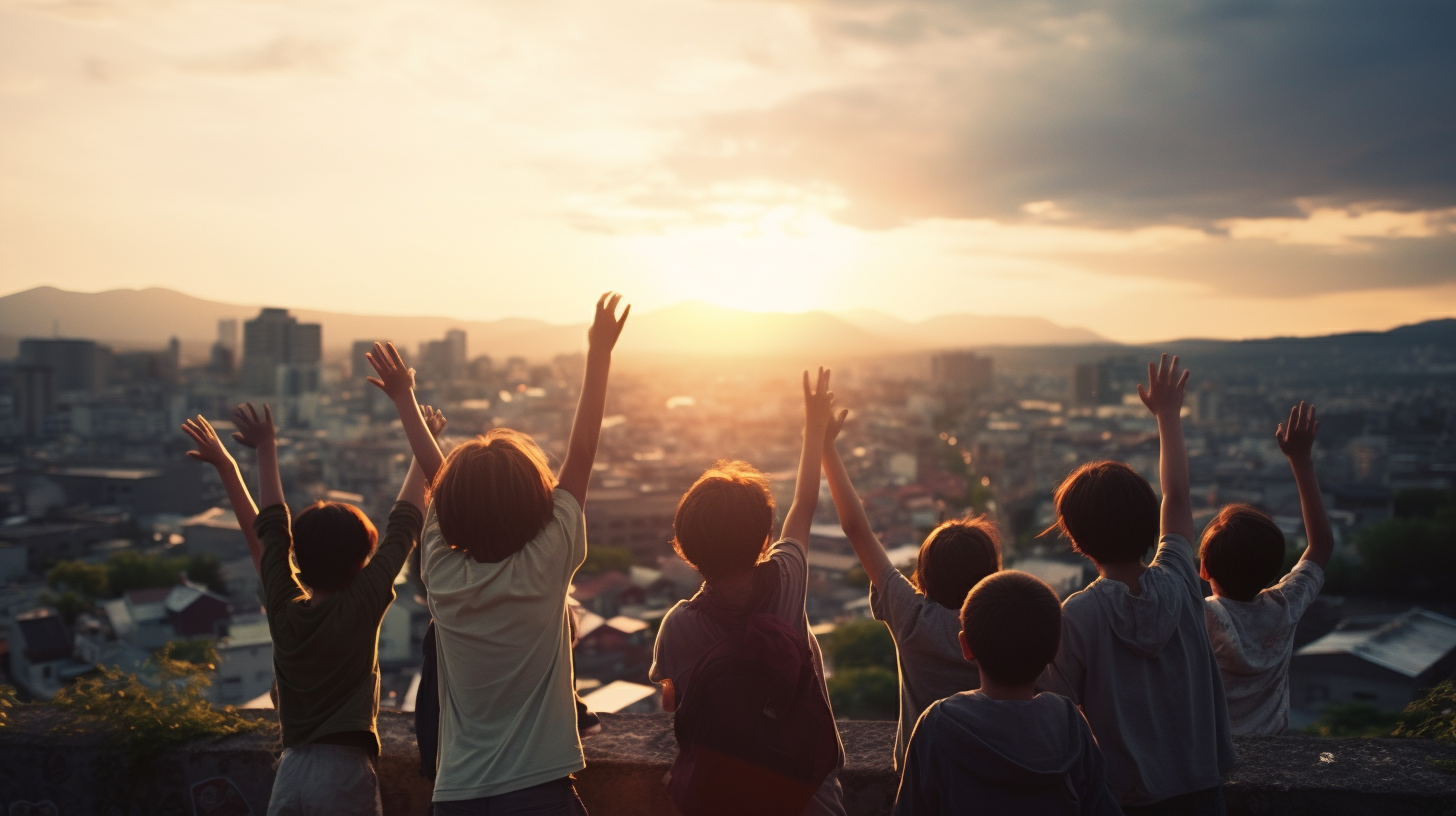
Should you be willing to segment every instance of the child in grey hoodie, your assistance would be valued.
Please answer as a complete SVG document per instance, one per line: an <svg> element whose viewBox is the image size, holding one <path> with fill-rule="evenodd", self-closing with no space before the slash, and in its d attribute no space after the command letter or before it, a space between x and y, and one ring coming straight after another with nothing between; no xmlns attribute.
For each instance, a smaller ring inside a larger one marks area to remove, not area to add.
<svg viewBox="0 0 1456 816"><path fill-rule="evenodd" d="M919 719L908 746L893 816L937 816L970 812L1092 816L1117 816L1122 813L1107 785L1103 757L1082 714L1070 700L1054 693L1035 693L1035 682L1057 652L1061 632L1061 609L1056 594L1044 582L1023 572L1003 571L983 579L969 594L961 610L960 644L966 660L979 660L981 687L934 702Z"/></svg>
<svg viewBox="0 0 1456 816"><path fill-rule="evenodd" d="M1066 478L1056 492L1057 528L1071 539L1074 548L1094 561L1101 577L1065 601L1061 648L1049 672L1049 687L1065 694L1082 708L1106 758L1109 785L1127 814L1223 814L1222 776L1232 768L1234 758L1224 691L1206 628L1198 567L1190 541L1193 533L1187 457L1180 417L1186 375L1165 354L1158 365L1149 364L1150 387L1137 386L1140 397L1157 419L1161 443L1160 478L1163 495L1161 507L1146 480L1122 462L1095 462L1083 465ZM1155 539L1159 544L1153 561L1145 566L1141 559Z"/></svg>

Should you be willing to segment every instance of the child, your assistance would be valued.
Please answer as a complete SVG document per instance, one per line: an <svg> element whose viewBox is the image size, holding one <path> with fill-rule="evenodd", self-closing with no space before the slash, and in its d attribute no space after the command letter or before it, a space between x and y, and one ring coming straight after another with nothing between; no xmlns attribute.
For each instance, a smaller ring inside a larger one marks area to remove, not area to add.
<svg viewBox="0 0 1456 816"><path fill-rule="evenodd" d="M1127 813L1223 813L1222 777L1234 764L1224 694L1203 619L1201 586L1190 541L1193 526L1187 460L1180 415L1187 375L1164 355L1158 365L1149 364L1150 388L1137 387L1140 398L1157 419L1161 443L1160 478L1163 495L1161 510L1149 484L1125 463L1095 462L1078 467L1060 486L1055 495L1058 528L1070 538L1075 549L1095 562L1100 578L1064 602L1064 629L1060 650L1050 670L1051 687L1082 707L1106 759L1109 786ZM1152 563L1144 567L1141 559L1155 539L1159 545Z"/></svg>
<svg viewBox="0 0 1456 816"><path fill-rule="evenodd" d="M981 683L979 690L961 692L931 704L915 726L894 808L894 816L935 816L966 813L1065 814L1081 816L1120 816L1121 811L1107 786L1103 757L1082 714L1070 700L1055 693L1035 693L1036 680L1057 653L1062 627L1061 607L1053 589L1032 575L1008 570L987 577L968 594L960 614L959 646L966 661L978 661Z"/></svg>
<svg viewBox="0 0 1456 816"><path fill-rule="evenodd" d="M439 755L433 795L435 813L585 813L569 776L585 766L578 733L567 595L574 573L586 557L584 504L600 434L612 351L631 308L615 315L621 296L608 293L599 298L591 330L584 382L560 477L553 479L544 453L527 434L499 428L457 447L444 459L424 424L413 394L414 378L394 348L377 345L368 357L379 377L369 379L394 401L422 471L431 479L433 498L421 543L422 576L435 626L440 714Z"/></svg>
<svg viewBox="0 0 1456 816"><path fill-rule="evenodd" d="M1311 450L1318 428L1314 407L1302 402L1291 410L1287 425L1279 425L1275 438L1292 466L1309 545L1296 566L1275 585L1265 589L1283 570L1285 542L1281 529L1266 515L1247 505L1227 505L1205 530L1201 544L1201 576L1211 583L1214 595L1205 599L1205 620L1223 681L1232 733L1241 735L1280 734L1288 727L1288 670L1297 622L1323 586L1324 571L1333 551L1333 538L1311 459Z"/></svg>
<svg viewBox="0 0 1456 816"><path fill-rule="evenodd" d="M919 716L932 702L980 686L976 665L964 658L956 634L960 630L959 611L968 593L985 577L1001 570L1001 554L995 525L983 518L955 520L942 524L927 537L920 550L912 583L892 564L873 530L834 443L826 442L825 472L841 525L871 581L870 598L873 616L887 625L895 642L900 682L900 710L893 755L896 769L903 767L906 744Z"/></svg>
<svg viewBox="0 0 1456 816"><path fill-rule="evenodd" d="M216 466L241 524L250 519L259 546L252 553L259 569L273 649L278 711L284 747L267 811L270 816L324 812L383 813L373 762L381 750L376 725L379 701L378 635L384 614L396 596L392 585L420 534L425 483L417 463L412 463L380 541L371 522L354 506L333 502L315 502L290 521L278 468L276 434L270 407L265 405L261 418L251 404L236 409L237 442L257 449L262 511L257 512L234 462L204 417L188 420L183 427L199 447L188 455ZM430 418L443 426L443 418L427 408ZM290 565L290 553L297 566L297 579Z"/></svg>
<svg viewBox="0 0 1456 816"><path fill-rule="evenodd" d="M808 371L804 375L805 416L803 442L793 502L785 518L780 540L769 547L775 506L765 476L744 462L723 462L704 473L681 499L674 518L674 547L680 556L702 574L706 582L693 599L676 604L662 620L648 677L663 686L663 707L670 712L692 704L688 677L701 661L736 629L735 622L765 613L786 625L800 650L807 646L808 662L812 667L816 707L822 699L832 751L840 750L838 757L830 756L822 783L804 794L808 801L802 813L841 816L845 813L837 771L844 761L828 703L819 644L809 631L805 602L808 578L807 543L818 497L822 454L826 438L836 433L844 415L834 418L828 371L820 369L816 390L810 391ZM767 812L772 801L753 807L754 812ZM723 797L744 793L740 790L722 790Z"/></svg>

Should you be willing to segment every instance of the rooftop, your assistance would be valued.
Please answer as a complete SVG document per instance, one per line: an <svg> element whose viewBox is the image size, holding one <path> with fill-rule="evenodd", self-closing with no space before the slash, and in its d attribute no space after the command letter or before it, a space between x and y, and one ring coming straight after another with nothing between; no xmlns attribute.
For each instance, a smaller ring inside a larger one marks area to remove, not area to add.
<svg viewBox="0 0 1456 816"><path fill-rule="evenodd" d="M1298 656L1348 654L1411 678L1419 677L1456 648L1456 620L1414 606L1402 614L1350 619L1340 628L1297 650Z"/></svg>

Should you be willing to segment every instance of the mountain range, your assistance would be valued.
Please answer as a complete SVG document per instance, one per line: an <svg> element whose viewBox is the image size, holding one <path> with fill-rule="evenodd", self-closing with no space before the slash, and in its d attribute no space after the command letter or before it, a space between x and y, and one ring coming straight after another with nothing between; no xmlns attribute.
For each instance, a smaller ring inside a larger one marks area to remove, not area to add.
<svg viewBox="0 0 1456 816"><path fill-rule="evenodd" d="M787 352L847 357L967 347L1106 344L1111 342L1089 330L1059 325L1042 318L951 314L913 323L872 309L847 312L759 313L726 308L699 301L688 301L653 311L635 313L619 347L624 354L763 356ZM161 347L173 336L182 341L185 357L203 357L217 335L217 321L232 318L242 322L256 316L261 306L215 302L164 288L120 289L94 293L73 292L51 287L39 287L0 297L0 356L13 356L18 338L56 336L90 338L124 349ZM460 320L435 316L372 316L302 309L289 310L302 322L322 323L326 354L338 354L359 339L390 339L408 349L457 327L467 333L470 354L538 359L583 350L586 324L559 325L531 319L511 318L493 321Z"/></svg>

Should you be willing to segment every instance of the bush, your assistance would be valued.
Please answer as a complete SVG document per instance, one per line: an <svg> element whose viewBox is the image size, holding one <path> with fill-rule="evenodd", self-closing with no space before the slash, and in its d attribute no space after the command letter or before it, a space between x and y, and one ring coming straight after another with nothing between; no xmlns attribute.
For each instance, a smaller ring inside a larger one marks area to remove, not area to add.
<svg viewBox="0 0 1456 816"><path fill-rule="evenodd" d="M1400 721L1400 715L1365 703L1353 702L1327 705L1314 724L1304 729L1304 733L1317 736L1342 738L1359 737L1389 737Z"/></svg>
<svg viewBox="0 0 1456 816"><path fill-rule="evenodd" d="M1447 680L1434 687L1426 696L1408 705L1401 716L1401 721L1392 736L1429 739L1445 742L1456 742L1456 681Z"/></svg>
<svg viewBox="0 0 1456 816"><path fill-rule="evenodd" d="M875 667L888 669L893 673L897 668L894 642L887 628L883 623L873 620L855 620L841 624L820 640L836 672L849 669Z"/></svg>
<svg viewBox="0 0 1456 816"><path fill-rule="evenodd" d="M114 667L100 668L94 675L83 677L61 691L54 702L66 717L56 729L61 733L99 733L134 766L170 746L203 736L225 736L255 729L260 723L240 717L231 706L216 710L206 699L209 666L204 667L175 657L173 644L167 645L149 661L149 673L156 677L157 689Z"/></svg>
<svg viewBox="0 0 1456 816"><path fill-rule="evenodd" d="M855 719L894 719L898 718L899 694L898 674L895 669L888 669L878 666L870 666L837 670L828 679L827 683L831 701L836 717Z"/></svg>
<svg viewBox="0 0 1456 816"><path fill-rule="evenodd" d="M628 549L605 546L590 546L585 560L577 572L583 575L596 575L615 570L625 573L629 572L633 562L632 552Z"/></svg>

